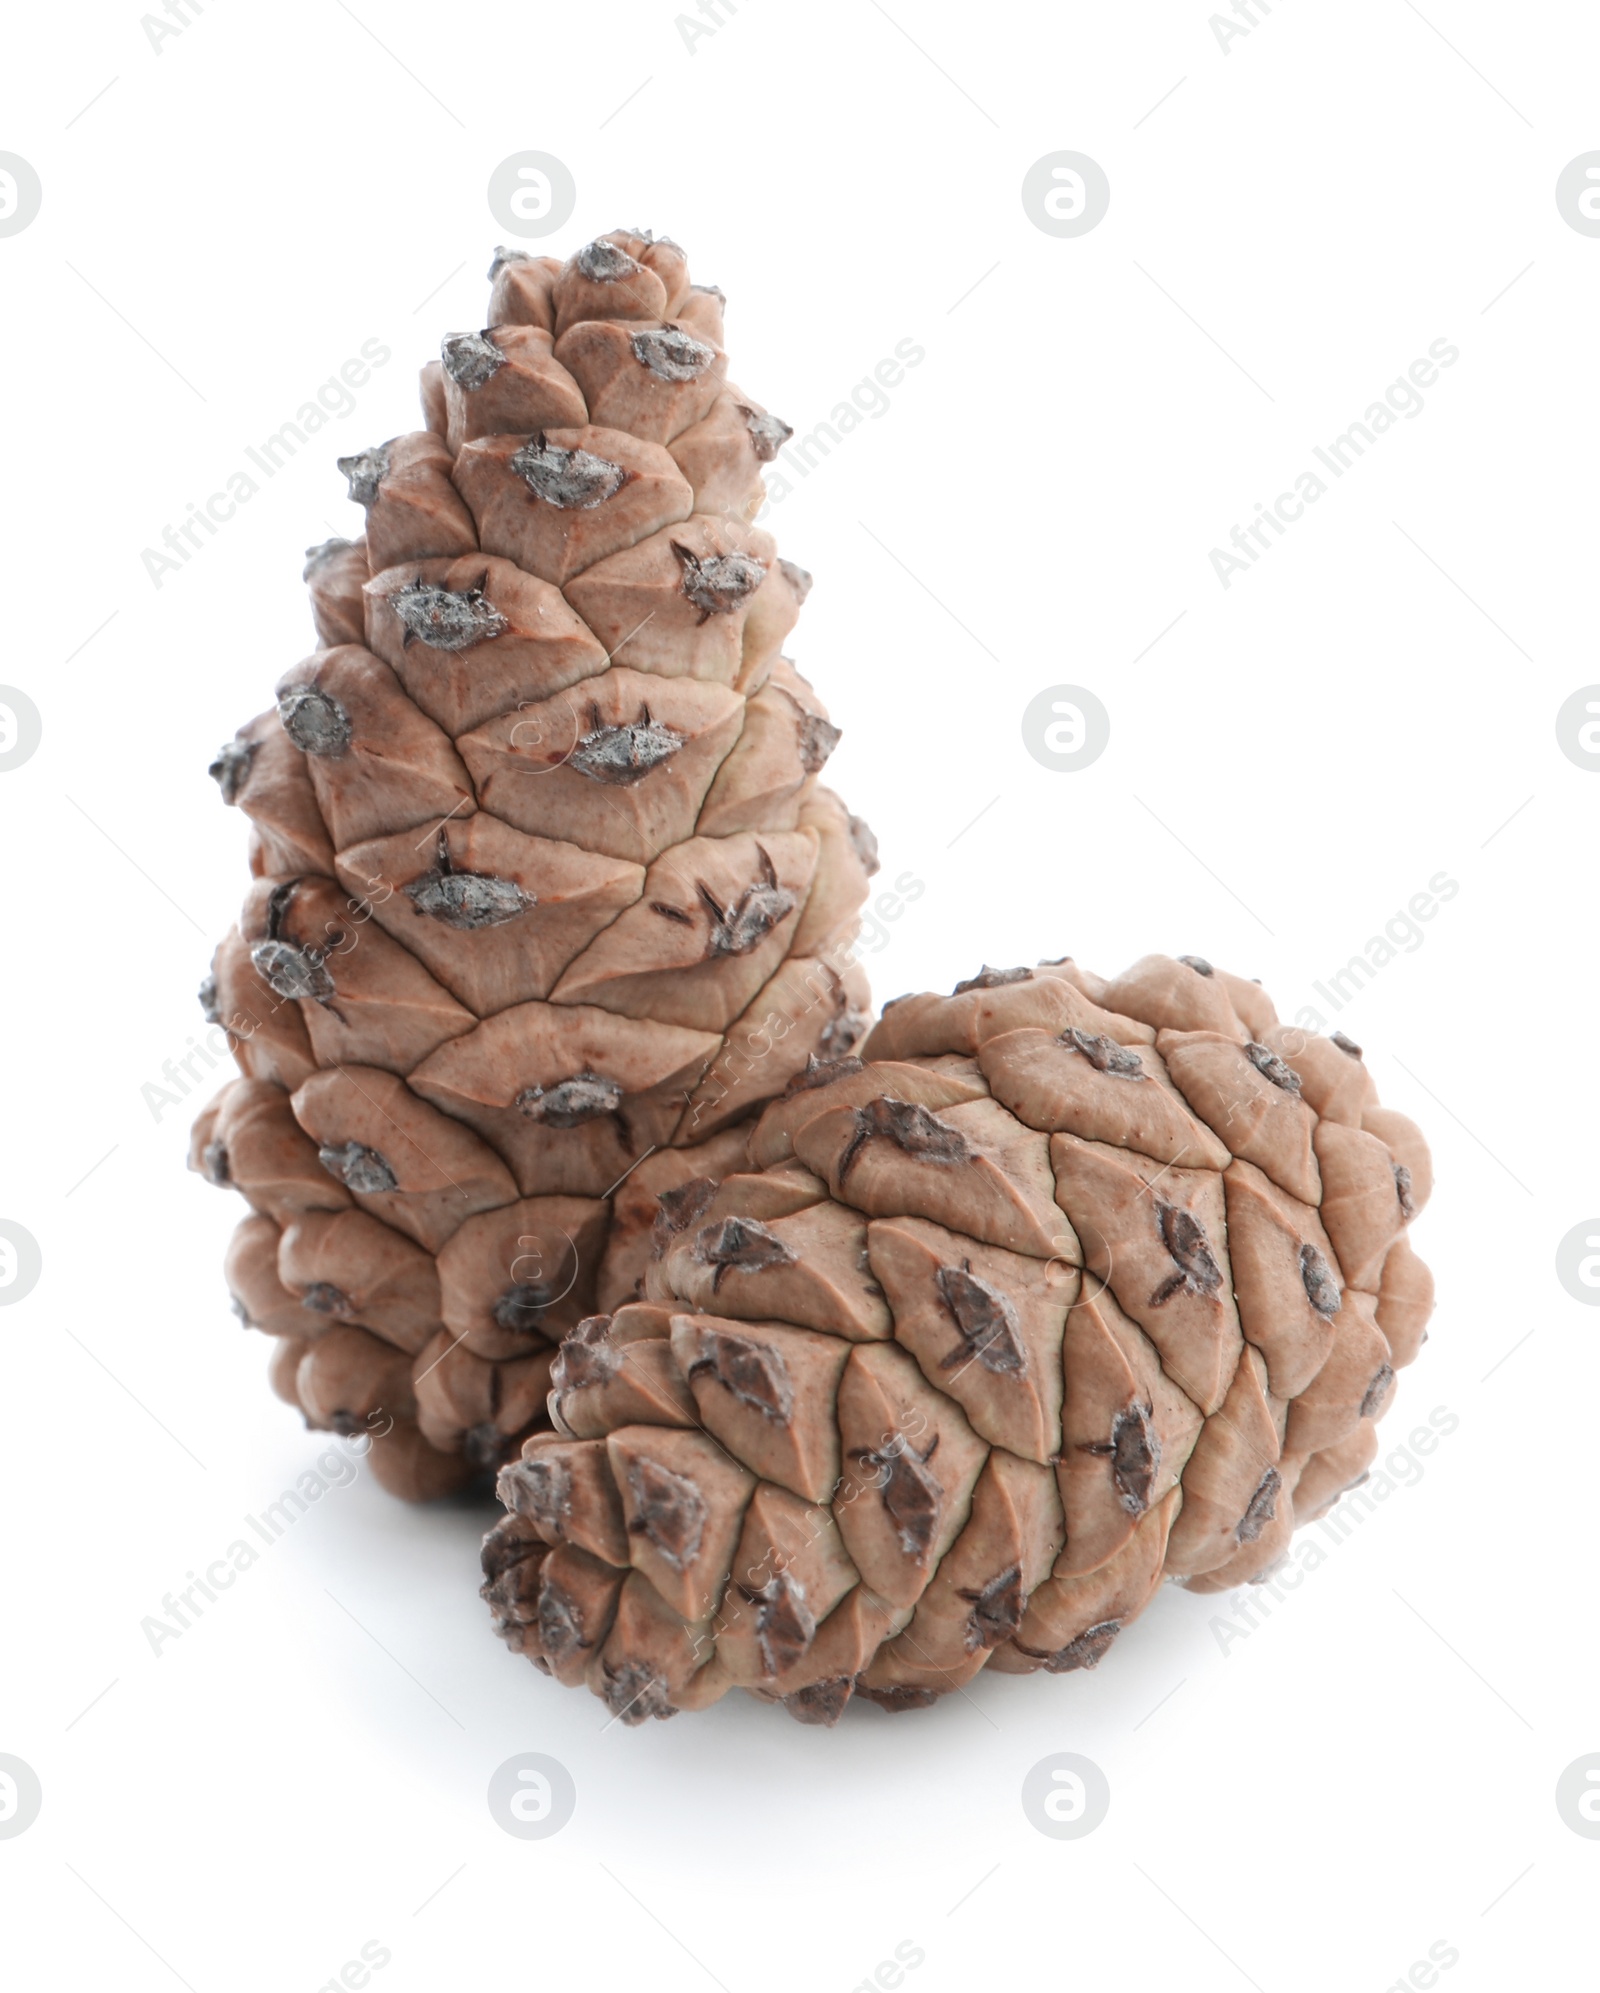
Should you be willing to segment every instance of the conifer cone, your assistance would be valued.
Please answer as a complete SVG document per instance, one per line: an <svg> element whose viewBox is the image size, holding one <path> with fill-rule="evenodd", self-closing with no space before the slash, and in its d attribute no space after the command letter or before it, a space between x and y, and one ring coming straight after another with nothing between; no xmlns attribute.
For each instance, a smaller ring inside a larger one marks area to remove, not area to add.
<svg viewBox="0 0 1600 1993"><path fill-rule="evenodd" d="M586 1685L628 1724L705 1706L737 1686L813 1723L832 1723L855 1694L893 1710L925 1706L988 1667L1012 1674L1094 1668L1166 1576L1206 1592L1260 1577L1283 1555L1292 1531L1364 1477L1398 1369L1416 1357L1432 1306L1432 1282L1407 1233L1432 1188L1428 1149L1411 1120L1380 1107L1359 1046L1280 1025L1262 989L1197 959L1149 956L1109 983L1062 962L978 975L951 994L896 999L856 1056L812 1060L753 1126L746 1169L663 1196L643 1300L583 1321L564 1339L552 1371L554 1431L531 1438L498 1482L509 1515L485 1538L485 1594L501 1637L563 1683Z"/></svg>
<svg viewBox="0 0 1600 1993"><path fill-rule="evenodd" d="M340 461L366 534L311 549L305 573L319 648L278 680L275 703L221 750L210 773L251 820L249 895L201 993L207 1018L226 1027L241 1072L196 1123L192 1165L250 1202L226 1262L237 1313L276 1339L272 1383L315 1427L374 1434L374 1471L395 1493L427 1498L502 1464L545 1419L555 1344L578 1321L636 1296L659 1191L743 1164L745 1121L810 1058L850 1054L867 1031L869 994L851 949L875 856L871 834L817 778L840 734L783 649L811 582L753 522L765 496L761 475L790 430L726 379L721 292L691 284L683 252L668 240L618 230L562 262L498 251L486 329L449 335L421 379L425 428Z"/></svg>

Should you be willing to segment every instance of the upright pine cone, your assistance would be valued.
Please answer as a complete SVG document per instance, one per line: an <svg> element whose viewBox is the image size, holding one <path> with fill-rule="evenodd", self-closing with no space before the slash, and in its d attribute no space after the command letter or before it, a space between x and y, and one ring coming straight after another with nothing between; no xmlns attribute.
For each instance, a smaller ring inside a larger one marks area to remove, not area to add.
<svg viewBox="0 0 1600 1993"><path fill-rule="evenodd" d="M1413 1122L1380 1106L1358 1046L1280 1026L1262 989L1193 958L1148 957L1109 984L1064 962L1000 972L888 1006L859 1057L814 1063L764 1112L749 1138L749 1172L683 1188L663 1209L643 1300L577 1325L553 1371L555 1432L534 1437L499 1479L508 1515L485 1540L485 1592L503 1638L565 1684L587 1683L627 1723L703 1706L739 1686L809 1722L832 1723L856 1691L891 1710L924 1706L988 1666L1012 1673L1093 1668L1167 1575L1208 1591L1256 1577L1283 1555L1291 1533L1364 1475L1398 1367L1417 1355L1432 1305L1432 1282L1405 1231L1432 1186L1428 1151Z"/></svg>
<svg viewBox="0 0 1600 1993"><path fill-rule="evenodd" d="M282 676L275 703L221 750L210 773L251 819L251 892L201 994L208 1017L225 1025L242 1071L195 1126L193 1166L251 1203L226 1267L240 1316L277 1338L274 1386L319 1428L375 1431L374 1469L394 1492L427 1497L501 1463L543 1419L555 1342L589 1311L627 1302L642 1274L657 1192L740 1162L744 1120L808 1060L851 1052L868 1026L866 979L849 954L874 857L871 835L816 778L839 736L810 686L780 653L810 582L752 522L764 499L761 471L791 431L726 380L721 292L691 284L684 253L669 241L619 230L563 263L498 251L486 331L449 335L421 382L426 428L341 461L367 534L312 549L306 574L320 649Z"/></svg>

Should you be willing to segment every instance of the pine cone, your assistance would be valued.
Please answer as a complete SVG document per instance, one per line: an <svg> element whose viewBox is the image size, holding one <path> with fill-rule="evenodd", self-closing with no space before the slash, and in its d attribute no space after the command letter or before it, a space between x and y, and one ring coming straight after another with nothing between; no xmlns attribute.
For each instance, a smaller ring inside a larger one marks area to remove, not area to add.
<svg viewBox="0 0 1600 1993"><path fill-rule="evenodd" d="M850 954L873 857L870 835L816 779L839 733L782 649L810 582L753 523L785 425L726 381L721 292L693 286L676 245L619 230L561 263L498 251L487 330L450 335L422 377L425 430L340 460L367 534L310 550L306 574L320 649L280 678L275 703L221 750L210 772L251 821L252 891L201 995L243 1069L196 1124L192 1164L251 1203L228 1260L239 1315L278 1339L273 1386L317 1427L374 1434L374 1471L398 1494L430 1497L512 1457L543 1414L556 1342L578 1321L637 1293L660 1193L743 1163L745 1121L814 1055L849 1054L869 1022L865 976Z"/></svg>
<svg viewBox="0 0 1600 1993"><path fill-rule="evenodd" d="M485 1591L501 1636L563 1682L587 1684L626 1723L704 1706L738 1686L808 1722L832 1723L856 1692L892 1710L926 1705L989 1666L1011 1673L1093 1668L1167 1575L1205 1592L1259 1577L1283 1555L1292 1531L1364 1476L1396 1375L1422 1344L1433 1287L1405 1229L1431 1190L1429 1153L1413 1122L1379 1107L1358 1046L1280 1026L1262 989L1193 958L1149 957L1109 984L1064 962L978 975L952 993L897 999L856 1057L813 1061L764 1112L749 1137L748 1169L665 1200L643 1299L576 1325L552 1366L554 1432L533 1437L499 1481L509 1514L485 1540Z"/></svg>

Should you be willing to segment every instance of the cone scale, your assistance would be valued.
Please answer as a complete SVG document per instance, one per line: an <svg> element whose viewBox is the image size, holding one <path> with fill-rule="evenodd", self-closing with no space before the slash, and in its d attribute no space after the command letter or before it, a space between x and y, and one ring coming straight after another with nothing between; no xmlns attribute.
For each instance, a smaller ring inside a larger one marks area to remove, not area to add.
<svg viewBox="0 0 1600 1993"><path fill-rule="evenodd" d="M319 648L279 678L274 704L221 750L211 770L225 801L250 817L251 890L201 992L207 1016L227 1029L241 1072L197 1121L191 1164L250 1203L226 1259L237 1314L275 1339L272 1384L316 1428L373 1435L373 1471L396 1494L446 1494L501 1464L543 1426L557 1343L576 1323L639 1294L658 1193L743 1166L746 1121L811 1058L850 1055L868 1028L868 989L850 950L876 854L870 833L817 778L839 733L783 649L811 582L753 522L785 425L727 380L721 292L692 284L682 250L664 239L617 230L563 262L499 251L485 329L448 335L421 379L425 427L340 461L366 533L311 549L305 573Z"/></svg>
<svg viewBox="0 0 1600 1993"><path fill-rule="evenodd" d="M485 1595L502 1638L563 1684L587 1687L627 1724L703 1707L740 1688L811 1723L831 1723L858 1696L895 1711L926 1706L979 1674L1094 1669L1167 1577L1209 1592L1261 1577L1284 1555L1292 1533L1365 1477L1398 1371L1418 1354L1432 1306L1432 1282L1407 1233L1432 1188L1428 1149L1413 1122L1380 1106L1359 1046L1281 1026L1262 988L1195 958L1148 957L1109 983L1065 961L977 976L950 995L905 997L888 1006L858 1056L812 1060L752 1128L744 1167L663 1196L640 1300L577 1324L552 1366L552 1431L532 1437L498 1482L508 1514L484 1542Z"/></svg>

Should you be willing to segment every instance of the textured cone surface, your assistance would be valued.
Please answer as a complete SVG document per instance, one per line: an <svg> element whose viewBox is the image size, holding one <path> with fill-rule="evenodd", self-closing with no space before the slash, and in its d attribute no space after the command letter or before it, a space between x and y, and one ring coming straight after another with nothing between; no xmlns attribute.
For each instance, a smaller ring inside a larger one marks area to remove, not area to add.
<svg viewBox="0 0 1600 1993"><path fill-rule="evenodd" d="M1406 1232L1432 1187L1428 1149L1413 1122L1380 1106L1358 1047L1280 1026L1263 990L1195 958L1149 957L1109 984L1064 962L978 975L952 993L893 1002L857 1056L812 1060L748 1131L746 1169L662 1183L642 1301L585 1319L564 1339L550 1374L556 1435L533 1436L500 1482L510 1515L485 1541L485 1593L503 1638L566 1685L587 1684L627 1724L704 1706L735 1686L826 1725L858 1694L891 1711L922 1707L981 1671L1066 1673L1096 1667L1167 1576L1208 1592L1264 1576L1293 1533L1365 1477L1396 1376L1424 1341L1433 1285Z"/></svg>
<svg viewBox="0 0 1600 1993"><path fill-rule="evenodd" d="M250 1202L226 1269L239 1316L277 1339L272 1386L318 1427L374 1435L373 1471L393 1493L430 1498L498 1467L544 1429L557 1343L589 1315L639 1297L661 1194L744 1167L746 1123L812 1058L854 1053L869 1026L869 993L851 950L876 847L818 776L839 733L782 648L810 582L753 523L785 425L727 380L720 292L694 286L677 245L620 230L560 262L498 251L486 329L450 333L421 378L424 428L339 460L367 530L310 550L305 571L319 649L277 678L273 705L220 750L210 774L250 820L251 893L201 992L208 1018L225 1026L243 1075L206 1109L194 1131L191 1166ZM665 1642L657 1582L684 1608L720 1595L731 1484L721 1479L699 1563L672 1566L670 1545L626 1593L600 1545L552 1559L543 1620L559 1675L602 1618ZM694 1406L669 1360L603 1404L642 1427ZM648 1479L627 1514L665 1529L672 1483ZM506 1599L539 1569L532 1550L507 1562Z"/></svg>

